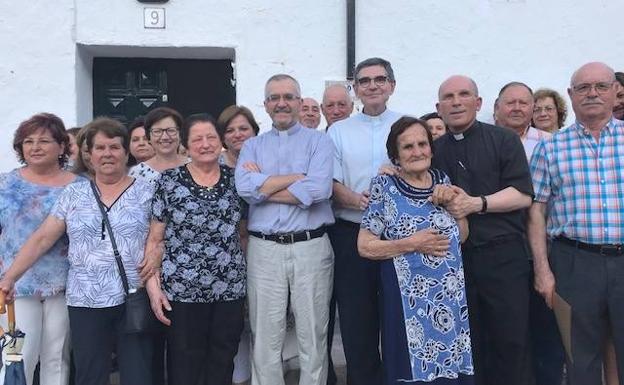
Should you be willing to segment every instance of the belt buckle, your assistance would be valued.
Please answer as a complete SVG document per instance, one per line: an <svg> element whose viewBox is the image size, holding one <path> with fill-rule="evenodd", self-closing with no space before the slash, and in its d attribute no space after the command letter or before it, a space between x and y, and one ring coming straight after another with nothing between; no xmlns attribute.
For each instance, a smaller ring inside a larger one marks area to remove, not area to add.
<svg viewBox="0 0 624 385"><path fill-rule="evenodd" d="M278 235L277 240L278 238L278 243L283 244L290 244L294 243L294 235L293 233L289 233L287 234L282 234Z"/></svg>
<svg viewBox="0 0 624 385"><path fill-rule="evenodd" d="M622 254L622 245L617 245L613 244L615 245L604 245L600 247L600 254L604 256L617 256Z"/></svg>

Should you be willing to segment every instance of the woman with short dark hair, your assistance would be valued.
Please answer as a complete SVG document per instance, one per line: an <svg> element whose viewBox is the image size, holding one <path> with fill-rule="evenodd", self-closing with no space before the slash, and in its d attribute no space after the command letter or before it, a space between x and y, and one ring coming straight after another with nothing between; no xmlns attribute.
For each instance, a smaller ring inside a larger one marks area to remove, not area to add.
<svg viewBox="0 0 624 385"><path fill-rule="evenodd" d="M234 183L234 170L219 164L218 159L222 146L213 118L206 113L189 116L180 135L191 159L190 163L163 172L156 184L147 249L156 249L164 242L165 251L162 263L162 288L157 275L152 276L147 283L153 310L159 320L169 326L167 335L169 385L181 385L205 383L227 385L232 384L233 359L237 350L243 325L243 309L246 292L246 266L239 236L241 205ZM169 310L165 317L163 308Z"/></svg>
<svg viewBox="0 0 624 385"><path fill-rule="evenodd" d="M251 137L259 135L259 127L253 115L249 109L243 106L232 105L228 107L222 112L217 121L217 128L223 145L226 150L222 152L219 160L220 164L224 164L234 169L244 142Z"/></svg>
<svg viewBox="0 0 624 385"><path fill-rule="evenodd" d="M152 341L148 333L125 333L124 325L126 293L116 259L112 239L114 237L125 272L130 292L141 287L138 265L143 255L149 226L150 208L153 189L151 185L128 176L127 169L129 142L127 132L121 123L108 118L97 118L84 128L86 145L94 172L93 182L83 181L69 185L60 195L46 219L16 253L15 260L5 272L0 284L0 289L10 296L21 283L20 278L36 267L36 262L66 234L69 239L68 258L69 262L66 295L76 371L76 382L81 385L108 385L113 347L117 345L120 379L122 385L152 385ZM103 204L113 235L108 230L98 200Z"/></svg>
<svg viewBox="0 0 624 385"><path fill-rule="evenodd" d="M65 187L77 180L76 175L64 170L69 154L69 139L62 120L53 114L41 113L33 116L20 124L14 135L13 146L20 161L24 166L0 175L0 270L4 275L12 264L19 249L46 218ZM40 361L40 385L67 384L69 371L69 320L64 296L68 271L67 254L68 243L64 238L53 244L41 258L14 287L17 324L27 335L22 351L27 382L32 383L36 364Z"/></svg>
<svg viewBox="0 0 624 385"><path fill-rule="evenodd" d="M183 119L179 112L171 108L165 107L158 107L148 113L145 117L144 128L146 136L154 151L154 156L138 164L130 169L129 175L136 178L143 179L154 184L162 172L168 169L175 168L186 163L188 161L187 157L179 154L178 151L180 144L180 133L183 123Z"/></svg>
<svg viewBox="0 0 624 385"><path fill-rule="evenodd" d="M145 124L145 119L143 116L139 116L132 122L128 128L128 132L130 139L130 153L128 166L133 166L137 164L148 160L154 156L154 150L148 140L144 126Z"/></svg>
<svg viewBox="0 0 624 385"><path fill-rule="evenodd" d="M473 384L473 372L470 333L460 244L467 238L468 226L466 218L454 218L439 204L448 202L456 193L445 173L431 168L433 138L424 121L410 117L403 117L393 124L386 145L389 159L400 169L396 175L381 175L372 179L370 190L369 204L364 213L358 238L358 250L363 257L381 261L382 346L384 371L387 385L414 384Z"/></svg>

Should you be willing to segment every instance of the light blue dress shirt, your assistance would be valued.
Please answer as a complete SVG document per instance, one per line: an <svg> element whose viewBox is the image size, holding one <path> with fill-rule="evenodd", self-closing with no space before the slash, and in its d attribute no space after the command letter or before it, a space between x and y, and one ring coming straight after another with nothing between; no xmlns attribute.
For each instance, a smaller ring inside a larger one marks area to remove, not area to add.
<svg viewBox="0 0 624 385"><path fill-rule="evenodd" d="M334 148L331 140L324 133L306 128L297 123L287 130L280 131L274 128L270 131L259 136L248 139L244 144L238 159L235 175L236 187L239 195L250 204L248 223L248 230L268 234L275 234L310 230L334 223L334 219L329 200L332 192L333 158ZM260 189L269 176L304 174L304 178L290 185L287 190L302 203L298 205L275 203L267 201L268 196L260 193ZM249 172L241 166L248 162L256 163L262 172Z"/></svg>
<svg viewBox="0 0 624 385"><path fill-rule="evenodd" d="M335 145L334 170L333 179L343 184L354 192L360 193L370 187L371 179L378 174L379 167L385 163L389 164L386 147L386 141L392 124L404 115L386 109L383 113L377 116L370 116L363 113L359 113L341 121L336 122L329 127L328 135ZM363 211L353 209L335 208L335 217L360 224Z"/></svg>

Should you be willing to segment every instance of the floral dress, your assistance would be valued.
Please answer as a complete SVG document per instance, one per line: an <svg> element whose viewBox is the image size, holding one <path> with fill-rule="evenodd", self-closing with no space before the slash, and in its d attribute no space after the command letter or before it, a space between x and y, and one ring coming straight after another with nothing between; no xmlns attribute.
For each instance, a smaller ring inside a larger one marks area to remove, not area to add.
<svg viewBox="0 0 624 385"><path fill-rule="evenodd" d="M209 303L242 299L246 294L246 266L241 247L238 229L241 218L241 203L234 184L233 170L225 166L220 166L220 179L211 189L195 183L186 165L163 172L156 184L156 191L152 206L152 214L156 220L166 223L165 238L165 252L162 265L162 286L169 300L190 303Z"/></svg>
<svg viewBox="0 0 624 385"><path fill-rule="evenodd" d="M429 170L434 184L428 189L417 189L397 176L377 176L372 180L369 206L363 216L361 227L368 230L382 239L393 240L405 238L420 230L432 228L449 237L451 245L445 257L437 257L415 252L399 255L381 262L382 312L382 346L386 379L387 384L423 383L440 384L472 384L473 367L459 230L456 220L444 209L434 205L426 199L433 193L433 186L439 183L450 184L448 177L440 171Z"/></svg>

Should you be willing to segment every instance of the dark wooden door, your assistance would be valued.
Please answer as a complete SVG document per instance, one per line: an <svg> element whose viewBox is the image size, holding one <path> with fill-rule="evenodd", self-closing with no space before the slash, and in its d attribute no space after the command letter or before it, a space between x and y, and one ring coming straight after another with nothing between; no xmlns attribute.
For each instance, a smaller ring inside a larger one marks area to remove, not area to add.
<svg viewBox="0 0 624 385"><path fill-rule="evenodd" d="M108 116L119 120L125 123L131 122L137 116L146 114L150 110L159 106L168 105L167 84L167 74L164 64L157 61L141 59L129 59L95 58L94 63L94 116Z"/></svg>
<svg viewBox="0 0 624 385"><path fill-rule="evenodd" d="M228 60L161 59L103 58L95 58L93 68L93 84L94 116L108 116L126 123L131 122L135 117L142 115L159 106L169 106L176 109L184 116L200 112L208 112L217 117L224 108L236 102L232 63Z"/></svg>

